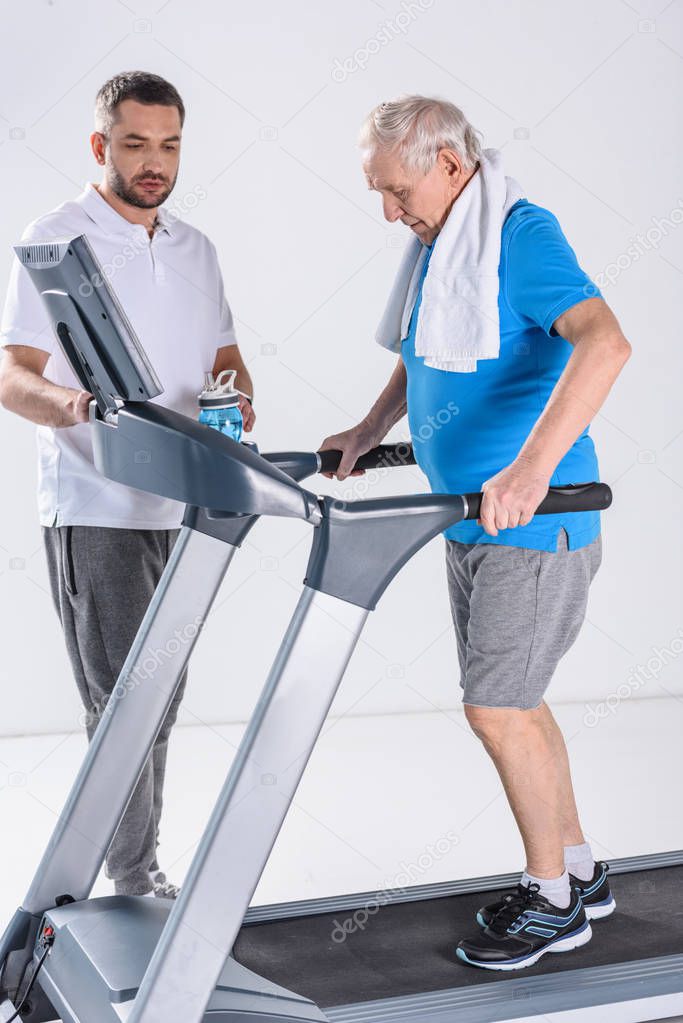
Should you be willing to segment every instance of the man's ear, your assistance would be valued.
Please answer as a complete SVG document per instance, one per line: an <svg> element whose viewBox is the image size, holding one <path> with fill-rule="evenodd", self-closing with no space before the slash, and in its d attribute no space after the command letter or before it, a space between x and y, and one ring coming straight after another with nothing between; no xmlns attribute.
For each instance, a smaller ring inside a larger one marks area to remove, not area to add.
<svg viewBox="0 0 683 1023"><path fill-rule="evenodd" d="M92 151L99 165L104 165L106 161L105 154L106 143L104 135L102 133L95 131L90 138L90 142Z"/></svg>
<svg viewBox="0 0 683 1023"><path fill-rule="evenodd" d="M437 164L450 181L458 182L463 174L463 167L460 159L458 155L454 150L447 148L442 148L437 155Z"/></svg>

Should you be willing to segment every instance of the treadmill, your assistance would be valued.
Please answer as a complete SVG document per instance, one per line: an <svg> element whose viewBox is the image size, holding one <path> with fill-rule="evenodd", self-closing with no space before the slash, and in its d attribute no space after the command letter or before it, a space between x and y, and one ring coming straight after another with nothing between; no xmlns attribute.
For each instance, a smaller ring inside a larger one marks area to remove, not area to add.
<svg viewBox="0 0 683 1023"><path fill-rule="evenodd" d="M153 401L163 390L84 235L70 239L20 245L15 249L43 298L61 345L84 388L94 395L89 414L96 464L105 477L186 503L183 527L26 897L0 940L0 1019L37 1023L283 1023L287 1021L467 1021L517 1019L569 1008L622 1003L623 1008L646 996L662 1000L683 990L683 926L670 912L681 883L682 853L614 863L618 914L580 951L545 958L518 978L472 969L456 961L452 949L488 893L517 882L517 875L249 909L249 904L367 616L393 577L419 548L454 522L478 516L481 495L421 495L346 503L317 497L299 484L307 475L336 468L339 453L288 453L265 456ZM310 523L314 534L303 592L176 901L117 896L90 899L92 886L232 557L260 515L290 516ZM539 513L608 507L612 495L603 483L551 489ZM407 463L410 450L386 445L361 460L365 466ZM332 929L343 915L366 911L370 923L334 943ZM165 644L169 654L147 684L137 670L149 650ZM198 622L189 643L170 646L169 636ZM643 920L651 916L650 941L643 949ZM666 924L660 924L655 904L667 907Z"/></svg>

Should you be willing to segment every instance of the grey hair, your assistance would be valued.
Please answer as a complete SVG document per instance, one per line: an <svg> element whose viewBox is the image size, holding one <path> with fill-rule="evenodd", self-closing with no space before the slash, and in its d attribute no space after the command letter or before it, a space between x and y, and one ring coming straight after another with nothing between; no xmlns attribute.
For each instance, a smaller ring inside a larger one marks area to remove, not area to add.
<svg viewBox="0 0 683 1023"><path fill-rule="evenodd" d="M417 95L408 95L379 105L370 112L362 126L359 139L359 147L368 156L379 150L396 152L403 166L408 170L418 170L425 175L434 165L439 149L452 148L461 159L466 170L472 170L482 158L481 134L469 122L460 108L445 100Z"/></svg>

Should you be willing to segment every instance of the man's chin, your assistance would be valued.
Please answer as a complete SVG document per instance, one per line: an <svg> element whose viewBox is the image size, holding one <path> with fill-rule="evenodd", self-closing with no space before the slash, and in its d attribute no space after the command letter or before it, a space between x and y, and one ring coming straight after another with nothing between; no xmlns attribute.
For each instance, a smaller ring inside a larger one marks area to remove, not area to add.
<svg viewBox="0 0 683 1023"><path fill-rule="evenodd" d="M424 223L419 223L414 225L410 225L410 228L423 243L428 243L431 239L431 231Z"/></svg>
<svg viewBox="0 0 683 1023"><path fill-rule="evenodd" d="M155 208L163 204L170 194L170 190L165 188L155 192L150 192L138 186L134 186L126 190L124 197L130 204L140 208L150 209Z"/></svg>

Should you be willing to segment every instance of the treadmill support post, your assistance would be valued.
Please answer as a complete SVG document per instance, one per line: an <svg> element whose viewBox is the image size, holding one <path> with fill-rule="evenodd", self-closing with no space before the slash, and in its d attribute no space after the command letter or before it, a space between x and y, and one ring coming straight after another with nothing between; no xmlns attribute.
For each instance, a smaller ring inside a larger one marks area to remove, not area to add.
<svg viewBox="0 0 683 1023"><path fill-rule="evenodd" d="M167 1023L171 1019L182 1019L184 1023L199 1023L241 926L245 914L366 619L368 610L305 586L286 637L281 646L184 883L142 981L128 1023Z"/></svg>
<svg viewBox="0 0 683 1023"><path fill-rule="evenodd" d="M236 548L187 526L183 527L97 729L22 907L27 913L38 914L55 905L55 898L67 894L77 901L87 898L143 769L196 642Z"/></svg>

